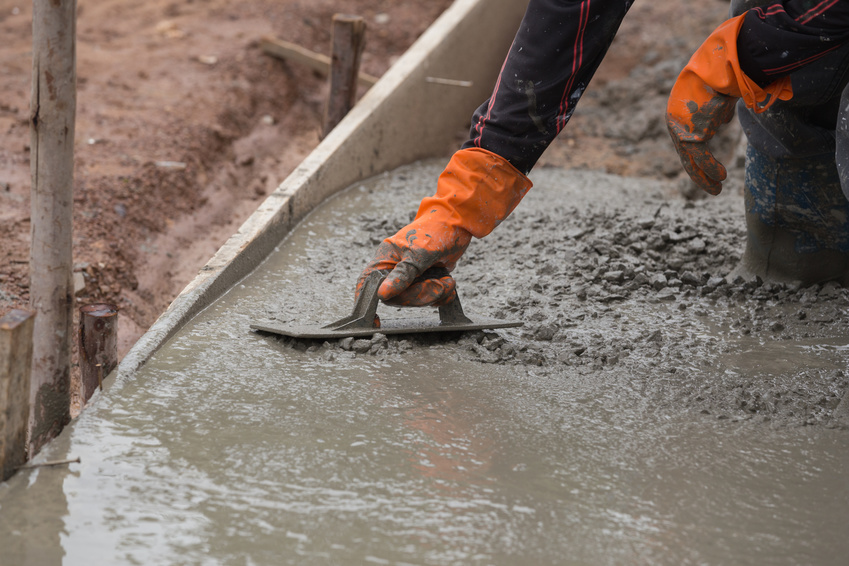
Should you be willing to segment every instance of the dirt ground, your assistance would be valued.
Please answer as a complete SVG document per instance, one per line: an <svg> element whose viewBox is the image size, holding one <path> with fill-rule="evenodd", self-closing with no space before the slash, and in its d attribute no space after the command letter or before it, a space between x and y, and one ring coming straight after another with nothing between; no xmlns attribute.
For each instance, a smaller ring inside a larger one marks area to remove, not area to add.
<svg viewBox="0 0 849 566"><path fill-rule="evenodd" d="M327 80L314 72L261 54L257 39L270 34L323 54L329 52L331 16L339 11L364 16L369 26L361 70L380 77L452 1L394 2L387 0L251 0L235 3L218 0L153 0L143 3L78 0L78 90L74 216L74 268L85 284L76 292L79 304L108 301L120 308L119 353L123 355L238 226L318 143ZM728 2L717 0L695 4L686 0L637 2L568 128L543 157L539 167L560 166L663 179L682 177L662 120L666 94L687 57L726 13ZM0 132L0 282L0 314L27 305L29 273L29 105L31 74L31 4L0 0ZM458 124L457 140L459 144L467 126Z"/></svg>

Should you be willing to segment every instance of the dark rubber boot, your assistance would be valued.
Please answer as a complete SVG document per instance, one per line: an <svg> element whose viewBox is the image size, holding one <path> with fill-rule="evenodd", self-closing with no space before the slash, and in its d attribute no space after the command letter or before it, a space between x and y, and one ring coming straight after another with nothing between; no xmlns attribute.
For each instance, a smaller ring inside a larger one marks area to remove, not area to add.
<svg viewBox="0 0 849 566"><path fill-rule="evenodd" d="M843 193L833 154L801 158L773 158L749 145L746 162L745 195L747 230L747 244L743 259L735 273L747 277L759 276L765 280L788 282L798 281L805 285L835 280L844 285L849 284L849 203Z"/></svg>

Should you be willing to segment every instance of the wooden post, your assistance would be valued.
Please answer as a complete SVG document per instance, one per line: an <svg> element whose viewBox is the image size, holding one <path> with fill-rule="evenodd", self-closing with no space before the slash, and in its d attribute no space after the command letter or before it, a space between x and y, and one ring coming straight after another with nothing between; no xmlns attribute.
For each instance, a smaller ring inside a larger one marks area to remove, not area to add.
<svg viewBox="0 0 849 566"><path fill-rule="evenodd" d="M365 43L366 24L362 17L337 14L333 17L332 40L332 52L328 99L325 108L323 130L322 137L326 136L345 116L355 104L356 99L360 60Z"/></svg>
<svg viewBox="0 0 849 566"><path fill-rule="evenodd" d="M114 305L106 304L93 304L80 307L79 334L79 351L81 378L81 389L82 405L86 404L94 392L101 385L102 376L108 375L117 365L118 358L117 353L117 309Z"/></svg>
<svg viewBox="0 0 849 566"><path fill-rule="evenodd" d="M5 481L22 465L26 462L27 432L30 409L30 382L33 350L32 343L34 320L34 313L15 309L0 319L0 481Z"/></svg>
<svg viewBox="0 0 849 566"><path fill-rule="evenodd" d="M70 420L70 344L73 320L72 250L73 154L76 100L75 53L76 0L33 0L32 92L30 121L31 137L31 228L30 289L31 305L36 314L33 339L33 361L31 393L30 457L34 456L47 441L56 436Z"/></svg>

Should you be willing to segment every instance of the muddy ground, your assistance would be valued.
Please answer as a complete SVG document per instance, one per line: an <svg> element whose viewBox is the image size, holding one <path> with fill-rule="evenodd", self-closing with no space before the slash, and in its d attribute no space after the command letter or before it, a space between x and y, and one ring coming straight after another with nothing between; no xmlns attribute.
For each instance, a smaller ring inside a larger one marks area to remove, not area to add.
<svg viewBox="0 0 849 566"><path fill-rule="evenodd" d="M121 308L120 352L122 356L236 228L317 144L327 81L312 71L264 56L257 46L260 36L273 35L325 54L329 51L331 16L338 11L362 15L369 25L361 69L379 77L449 4L450 0L420 3L383 0L251 0L235 3L218 0L155 0L143 3L78 0L78 89L73 262L83 284L76 297L80 303L109 301ZM662 124L662 107L672 79L699 42L722 18L728 3L718 0L694 5L686 0L638 1L569 127L540 163L662 178L681 175ZM0 2L0 184L0 314L28 302L29 188L29 102L31 46L31 4L6 0ZM458 124L458 146L467 127Z"/></svg>
<svg viewBox="0 0 849 566"><path fill-rule="evenodd" d="M76 295L80 303L107 301L117 304L121 312L121 353L125 352L259 203L292 171L318 142L326 87L324 78L311 71L270 58L260 51L257 41L264 35L277 36L317 52L329 53L331 17L336 11L362 15L369 24L368 45L362 59L362 70L379 77L449 4L450 0L415 4L384 1L263 0L234 3L220 0L82 1L78 2L78 91L74 212L74 262L86 285ZM0 312L28 304L29 181L29 102L31 47L31 6L24 2L0 1L0 132Z"/></svg>

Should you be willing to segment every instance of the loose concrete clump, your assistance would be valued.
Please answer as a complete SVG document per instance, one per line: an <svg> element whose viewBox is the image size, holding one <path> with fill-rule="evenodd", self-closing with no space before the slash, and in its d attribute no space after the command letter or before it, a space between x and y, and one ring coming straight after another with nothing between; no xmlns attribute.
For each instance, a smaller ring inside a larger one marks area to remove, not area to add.
<svg viewBox="0 0 849 566"><path fill-rule="evenodd" d="M751 381L732 384L715 394L725 397L725 402L737 410L731 411L712 410L708 408L701 409L701 413L707 415L715 414L718 419L741 418L757 418L762 421L771 421L776 418L782 424L798 426L809 425L832 425L832 414L840 403L849 382L843 370L829 370L827 371L802 371L794 383L783 383L777 387L767 383ZM697 406L706 399L700 395L694 401Z"/></svg>
<svg viewBox="0 0 849 566"><path fill-rule="evenodd" d="M545 360L541 350L533 345L525 343L514 344L496 331L478 331L464 334L458 341L458 345L466 351L474 359L482 363L493 364L513 363L521 365L538 366L542 365Z"/></svg>
<svg viewBox="0 0 849 566"><path fill-rule="evenodd" d="M410 341L405 337L400 337L396 336L388 337L382 333L378 333L369 338L357 338L349 337L339 340L335 345L335 347L344 351L362 355L368 354L373 356L386 353L399 354L410 351L413 347ZM334 344L326 343L330 347L334 347Z"/></svg>
<svg viewBox="0 0 849 566"><path fill-rule="evenodd" d="M716 201L689 202L651 197L634 207L587 206L577 207L541 206L518 210L490 239L472 246L455 274L465 304L503 318L519 318L526 323L520 330L504 330L463 338L457 343L468 356L483 363L514 364L554 378L591 373L620 381L636 374L647 405L668 411L672 407L716 419L768 421L776 425L830 424L833 412L848 388L842 372L826 366L800 371L800 359L750 361L748 352L764 347L782 351L782 341L797 349L796 341L828 335L835 324L849 324L849 291L833 283L805 287L731 276L740 259L746 236L740 210ZM633 376L628 378L630 388L635 388Z"/></svg>
<svg viewBox="0 0 849 566"><path fill-rule="evenodd" d="M275 336L276 340L285 347L293 349L300 352L321 354L328 360L332 361L343 358L353 359L359 356L368 356L381 357L402 355L415 349L433 347L448 344L456 344L466 333L451 332L439 334L435 333L415 335L386 335L377 333L368 338L347 337L336 340L317 340Z"/></svg>

